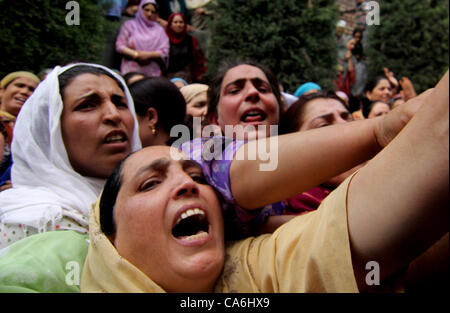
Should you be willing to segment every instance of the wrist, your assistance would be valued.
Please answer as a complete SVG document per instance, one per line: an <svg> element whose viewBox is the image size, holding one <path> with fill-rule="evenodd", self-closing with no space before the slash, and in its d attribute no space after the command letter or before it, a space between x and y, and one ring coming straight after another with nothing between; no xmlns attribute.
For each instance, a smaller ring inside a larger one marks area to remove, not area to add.
<svg viewBox="0 0 450 313"><path fill-rule="evenodd" d="M139 57L139 53L136 49L133 54L133 58L136 59Z"/></svg>

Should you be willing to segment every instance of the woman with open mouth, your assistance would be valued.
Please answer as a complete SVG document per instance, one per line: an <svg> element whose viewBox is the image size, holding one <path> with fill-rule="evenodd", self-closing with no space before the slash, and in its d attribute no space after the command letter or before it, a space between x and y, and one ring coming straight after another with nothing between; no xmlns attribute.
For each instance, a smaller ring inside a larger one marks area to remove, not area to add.
<svg viewBox="0 0 450 313"><path fill-rule="evenodd" d="M0 247L5 247L18 240L36 233L52 230L63 230L72 229L84 235L88 232L88 215L90 206L97 198L106 179L112 172L115 167L125 156L141 147L131 95L121 77L103 66L91 64L73 64L63 67L56 67L38 87L22 108L16 123L12 147L13 166L12 171L12 188L0 193Z"/></svg>
<svg viewBox="0 0 450 313"><path fill-rule="evenodd" d="M409 101L403 110L394 110L378 121L378 125L373 131L385 148L380 151L371 150L375 157L365 166L349 177L325 199L316 211L296 217L283 225L275 232L232 242L225 246L219 199L204 179L200 166L176 149L164 146L148 147L131 155L118 166L107 182L95 209L90 212L90 244L81 282L81 290L85 292L361 292L391 287L389 280L399 283L395 277L418 255L448 233L448 89L448 72L435 88ZM298 168L288 163L281 163L278 170L271 174L273 181L267 183L271 196L284 200L286 189L298 194ZM265 202L265 186L249 186L247 192ZM345 124L316 129L314 133L345 131ZM280 159L286 160L298 152L280 147ZM302 131L283 137L290 140L301 140ZM253 160L240 160L250 167L260 162ZM372 280L372 271L375 263L379 269ZM254 170L251 180L261 179ZM281 179L292 183L282 185L276 184ZM368 125L366 121L356 121L355 125ZM405 128L403 117L411 117ZM388 134L395 128L398 135ZM421 159L421 167L417 166L417 159Z"/></svg>
<svg viewBox="0 0 450 313"><path fill-rule="evenodd" d="M40 82L39 78L34 73L23 71L17 71L19 72L14 72L7 75L1 80L1 90L2 88L0 107L0 116L2 121L6 122L9 127L13 128L17 116L21 108L25 102L31 95Z"/></svg>

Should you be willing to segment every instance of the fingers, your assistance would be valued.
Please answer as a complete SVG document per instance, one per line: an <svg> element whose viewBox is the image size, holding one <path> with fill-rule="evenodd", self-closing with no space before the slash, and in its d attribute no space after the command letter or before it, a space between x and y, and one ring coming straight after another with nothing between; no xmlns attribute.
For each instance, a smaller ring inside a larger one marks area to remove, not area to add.
<svg viewBox="0 0 450 313"><path fill-rule="evenodd" d="M412 117L420 108L426 101L425 100L429 98L433 92L434 88L432 88L423 92L417 96L400 105L395 109L400 110L402 114L401 118L406 122L408 122Z"/></svg>
<svg viewBox="0 0 450 313"><path fill-rule="evenodd" d="M376 134L377 141L381 148L384 148L395 137L412 118L425 102L426 104L429 99L433 93L433 89L429 89L418 96L412 99L407 102L400 105L394 109L386 115L380 120L380 129L376 131L375 136Z"/></svg>

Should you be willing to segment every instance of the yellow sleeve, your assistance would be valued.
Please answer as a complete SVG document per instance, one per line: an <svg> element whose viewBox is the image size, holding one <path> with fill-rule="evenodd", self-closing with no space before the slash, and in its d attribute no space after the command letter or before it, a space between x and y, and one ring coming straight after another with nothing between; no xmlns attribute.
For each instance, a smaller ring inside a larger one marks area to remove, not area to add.
<svg viewBox="0 0 450 313"><path fill-rule="evenodd" d="M325 199L316 211L299 216L278 228L274 234L250 238L231 244L227 247L226 260L224 271L217 284L216 292L358 292L353 270L347 224L347 217L346 202L348 186L353 174Z"/></svg>

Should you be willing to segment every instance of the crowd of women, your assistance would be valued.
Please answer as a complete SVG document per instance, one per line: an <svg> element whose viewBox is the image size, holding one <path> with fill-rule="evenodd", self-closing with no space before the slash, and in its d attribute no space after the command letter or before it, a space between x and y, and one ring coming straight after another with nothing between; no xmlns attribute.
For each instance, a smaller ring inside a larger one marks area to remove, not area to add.
<svg viewBox="0 0 450 313"><path fill-rule="evenodd" d="M117 49L123 56L121 74L99 64L76 63L55 67L42 81L30 72L14 72L3 78L1 104L3 150L1 169L5 177L0 194L0 291L88 292L342 292L426 290L434 283L434 290L448 269L448 71L434 87L417 96L406 77L398 82L391 71L368 82L360 114L351 111L348 100L315 84L303 86L293 99L282 92L276 75L262 64L249 60L225 60L208 84L195 83L196 71L183 77L187 65L176 64L169 75L172 45L181 44L188 36L182 14L170 14L166 25L173 30L165 32L156 20L159 6L152 0L143 0L139 5L135 18L123 24L117 40ZM66 269L69 262L76 262L84 269L78 283L68 284ZM366 265L374 260L381 268L378 283L367 284ZM267 147L277 166L262 171L268 160L259 152ZM403 85L404 101L391 106L395 88ZM139 41L150 33L157 39L153 42ZM173 129L188 129L188 139ZM190 50L180 46L173 54ZM184 83L179 88L172 77Z"/></svg>

